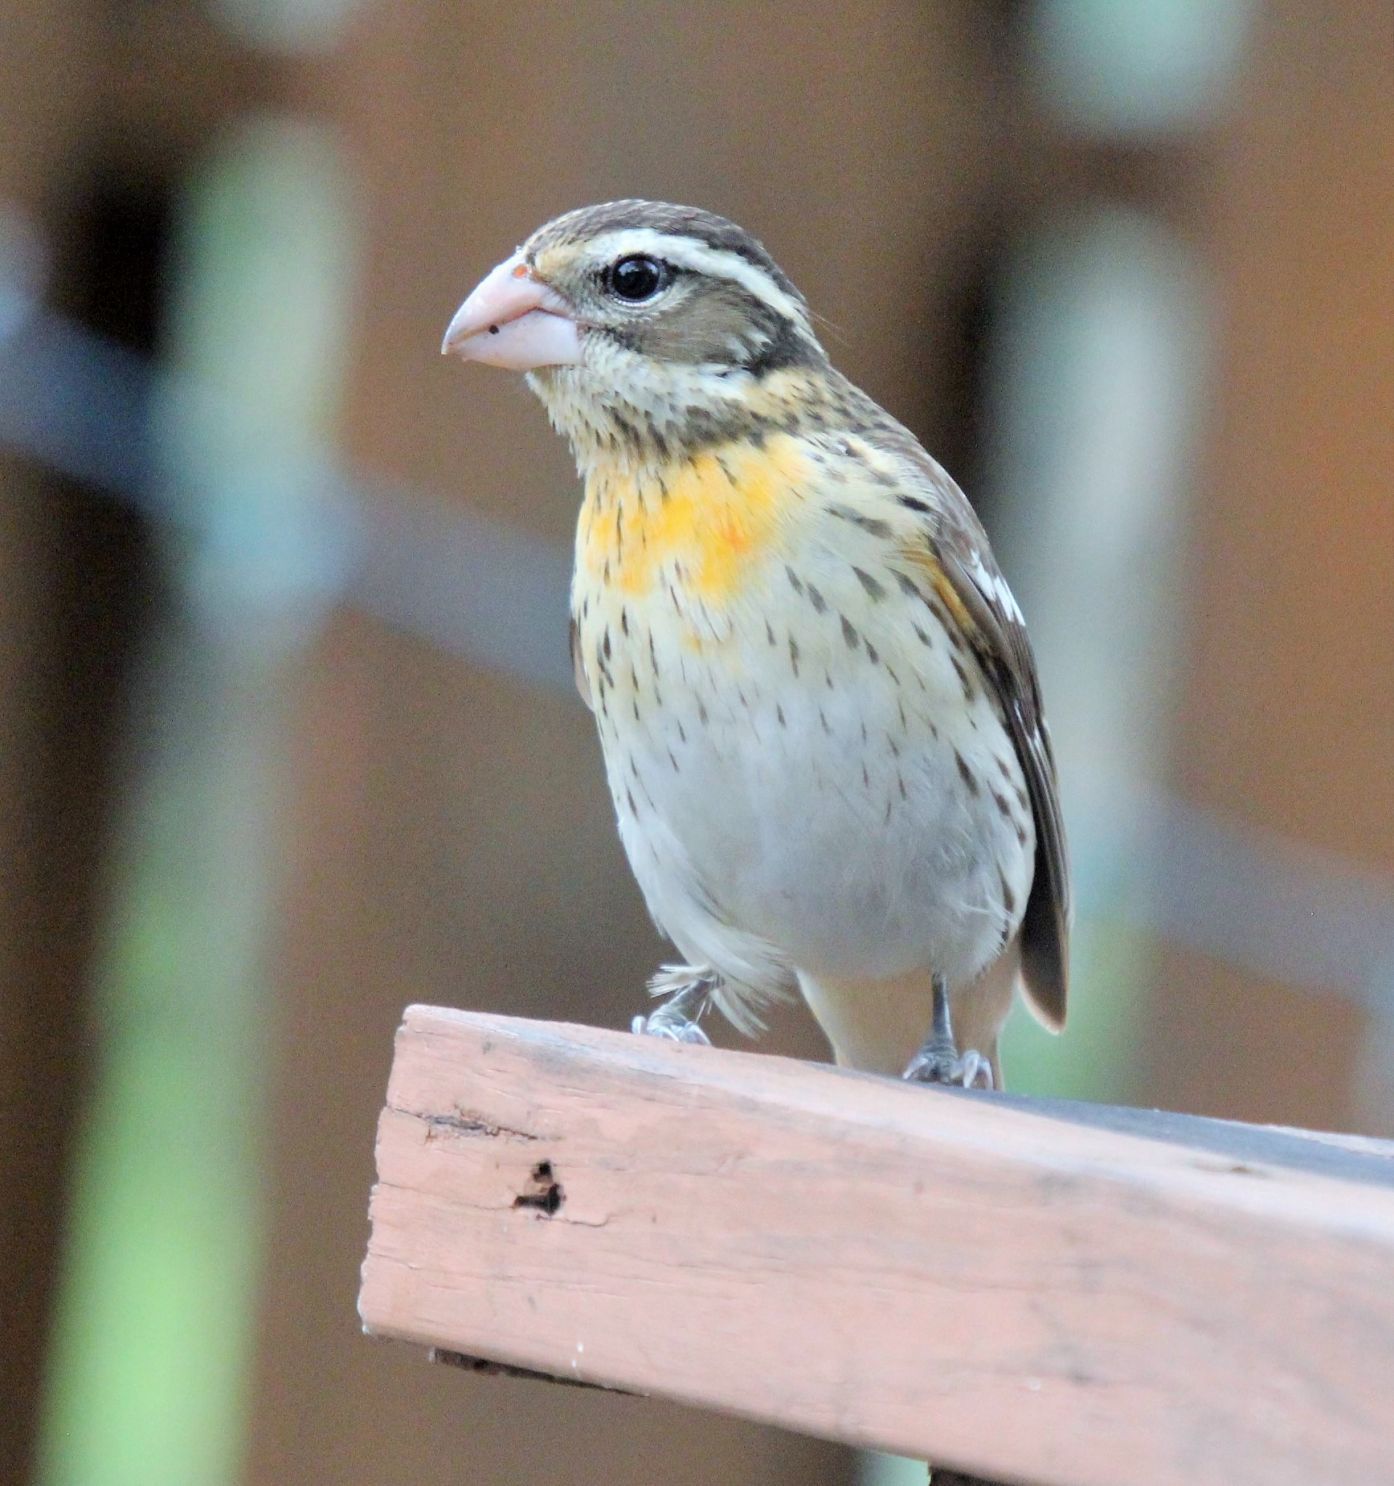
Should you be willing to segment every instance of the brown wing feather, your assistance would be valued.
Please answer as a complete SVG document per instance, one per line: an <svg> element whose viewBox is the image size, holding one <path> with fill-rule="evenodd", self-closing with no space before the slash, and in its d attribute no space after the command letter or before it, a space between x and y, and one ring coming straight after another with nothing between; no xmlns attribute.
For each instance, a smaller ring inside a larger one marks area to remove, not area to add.
<svg viewBox="0 0 1394 1486"><path fill-rule="evenodd" d="M997 595L1006 589L990 553L984 547L967 566L952 550L941 550L941 564L978 629L973 639L984 670L996 690L1026 778L1036 824L1037 848L1034 878L1021 929L1022 980L1028 996L1047 1024L1057 1031L1064 1025L1068 990L1069 879L1064 828L1059 803L1057 774L1048 728L1041 709L1038 675L1022 621L1014 609L1007 610Z"/></svg>
<svg viewBox="0 0 1394 1486"><path fill-rule="evenodd" d="M997 565L985 533L972 507L954 482L903 427L881 413L884 422L867 435L868 442L909 463L928 485L927 500L901 503L921 511L931 552L966 612L972 642L987 680L996 692L1025 777L1036 826L1037 848L1034 878L1021 929L1022 979L1027 996L1045 1024L1057 1030L1064 1026L1068 986L1068 945L1071 908L1067 852L1053 751L1043 711L1036 664L1022 616Z"/></svg>

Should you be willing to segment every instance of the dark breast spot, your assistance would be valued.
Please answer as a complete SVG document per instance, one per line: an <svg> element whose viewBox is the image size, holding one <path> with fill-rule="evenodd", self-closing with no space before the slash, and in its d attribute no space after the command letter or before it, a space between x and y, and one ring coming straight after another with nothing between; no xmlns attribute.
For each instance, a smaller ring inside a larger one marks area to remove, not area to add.
<svg viewBox="0 0 1394 1486"><path fill-rule="evenodd" d="M827 508L831 514L856 526L870 535L880 538L888 538L891 534L891 526L879 518L871 517L839 503L835 503ZM828 472L835 481L844 482L846 477L835 466Z"/></svg>
<svg viewBox="0 0 1394 1486"><path fill-rule="evenodd" d="M998 870L999 882L1004 909L1008 915L1014 914L1016 906L1015 897L1000 866Z"/></svg>
<svg viewBox="0 0 1394 1486"><path fill-rule="evenodd" d="M854 566L853 571L870 599L874 601L880 601L885 596L885 589L879 581L858 567Z"/></svg>
<svg viewBox="0 0 1394 1486"><path fill-rule="evenodd" d="M972 796L977 797L980 793L980 784L977 777L959 750L955 747L954 754L956 764L961 780Z"/></svg>
<svg viewBox="0 0 1394 1486"><path fill-rule="evenodd" d="M970 701L974 700L975 693L969 674L959 659L957 655L952 655L951 660L955 671L961 684L965 700Z"/></svg>

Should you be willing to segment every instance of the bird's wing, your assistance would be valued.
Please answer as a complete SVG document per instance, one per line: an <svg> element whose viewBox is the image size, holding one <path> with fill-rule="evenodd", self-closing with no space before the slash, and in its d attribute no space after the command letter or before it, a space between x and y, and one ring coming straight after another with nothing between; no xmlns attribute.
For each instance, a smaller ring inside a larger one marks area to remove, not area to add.
<svg viewBox="0 0 1394 1486"><path fill-rule="evenodd" d="M1070 906L1068 865L1055 762L1048 727L1042 711L1038 675L1020 611L987 546L956 545L954 539L960 533L951 529L940 546L940 563L973 622L972 639L984 671L998 695L1027 783L1037 834L1037 865L1021 928L1022 976L1027 994L1047 1024L1058 1031L1064 1025L1067 997Z"/></svg>
<svg viewBox="0 0 1394 1486"><path fill-rule="evenodd" d="M960 615L988 683L994 688L1026 779L1036 827L1037 854L1032 888L1025 911L1020 937L1023 985L1033 1006L1047 1026L1059 1031L1065 1020L1068 980L1068 943L1071 912L1068 861L1053 749L1043 711L1038 673L1022 614L995 560L984 531L966 497L905 428L895 425L867 440L906 464L931 487L924 500L902 497L900 505L917 513L929 553L964 612Z"/></svg>

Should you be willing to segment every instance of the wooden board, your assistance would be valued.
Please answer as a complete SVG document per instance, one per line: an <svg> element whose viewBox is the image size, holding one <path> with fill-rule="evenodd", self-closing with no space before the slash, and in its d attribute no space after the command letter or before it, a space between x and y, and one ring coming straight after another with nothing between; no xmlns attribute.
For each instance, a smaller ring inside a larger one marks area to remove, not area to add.
<svg viewBox="0 0 1394 1486"><path fill-rule="evenodd" d="M789 1060L675 1045L613 1032L413 1006L405 1015L378 1135L378 1176L359 1307L366 1331L559 1377L654 1394L1011 1481L1051 1486L1364 1486L1394 1481L1394 1147L1130 1110L925 1089Z"/></svg>

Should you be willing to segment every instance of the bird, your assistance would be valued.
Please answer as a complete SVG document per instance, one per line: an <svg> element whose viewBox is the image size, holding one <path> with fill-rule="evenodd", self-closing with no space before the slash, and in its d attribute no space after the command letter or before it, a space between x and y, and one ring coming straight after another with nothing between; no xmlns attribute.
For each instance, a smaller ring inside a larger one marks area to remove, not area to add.
<svg viewBox="0 0 1394 1486"><path fill-rule="evenodd" d="M708 1042L700 1020L713 1005L742 1032L758 1033L773 1002L801 993L842 1067L967 1088L1002 1087L998 1034L1018 994L1047 1028L1064 1027L1071 892L1056 766L1035 662L1022 615L968 499L911 432L832 366L806 300L758 239L731 221L699 208L629 198L567 212L542 226L483 278L448 322L442 353L522 373L574 455L582 487L571 595L571 647L577 686L595 717L622 844L654 921L684 957L652 979L657 1009L633 1019L633 1030L680 1042Z"/></svg>

